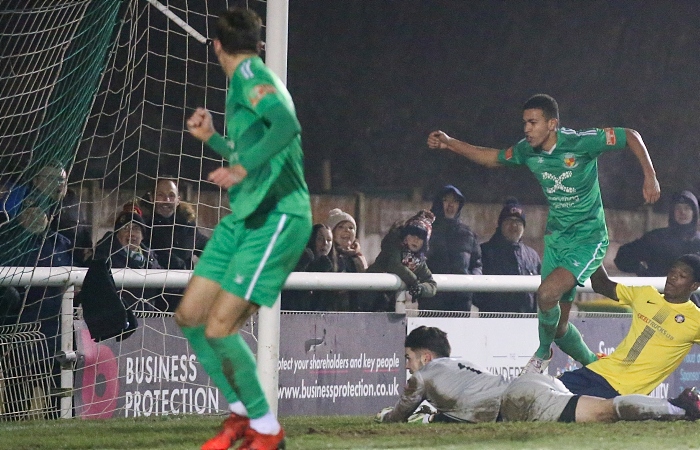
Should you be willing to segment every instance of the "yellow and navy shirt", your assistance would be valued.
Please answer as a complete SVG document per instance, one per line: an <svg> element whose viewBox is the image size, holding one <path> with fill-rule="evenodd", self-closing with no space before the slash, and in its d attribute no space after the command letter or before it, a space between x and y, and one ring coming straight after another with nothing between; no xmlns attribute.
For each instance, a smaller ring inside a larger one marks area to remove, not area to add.
<svg viewBox="0 0 700 450"><path fill-rule="evenodd" d="M616 292L620 303L632 306L633 316L630 331L611 355L586 366L605 378L613 388L623 395L630 394L649 394L680 365L694 343L700 343L700 309L690 300L682 304L670 303L654 287L648 286L633 287L617 284Z"/></svg>

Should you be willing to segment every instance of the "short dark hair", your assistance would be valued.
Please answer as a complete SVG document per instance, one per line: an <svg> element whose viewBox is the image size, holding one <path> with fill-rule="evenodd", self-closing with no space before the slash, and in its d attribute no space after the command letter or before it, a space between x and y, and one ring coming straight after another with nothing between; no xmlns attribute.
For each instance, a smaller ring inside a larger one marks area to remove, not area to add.
<svg viewBox="0 0 700 450"><path fill-rule="evenodd" d="M414 351L419 350L428 350L433 352L439 357L449 357L451 353L451 348L445 332L436 327L432 327L420 326L409 333L405 340L405 347L409 348Z"/></svg>
<svg viewBox="0 0 700 450"><path fill-rule="evenodd" d="M546 120L555 119L559 120L559 109L557 101L549 95L545 94L536 94L528 99L523 106L523 111L530 109L541 109Z"/></svg>
<svg viewBox="0 0 700 450"><path fill-rule="evenodd" d="M681 263L685 264L690 267L693 273L693 278L695 282L700 282L700 255L696 254L685 254L677 259L675 263Z"/></svg>
<svg viewBox="0 0 700 450"><path fill-rule="evenodd" d="M239 7L235 7L225 11L220 14L216 23L216 35L226 53L233 54L247 52L259 53L259 44L261 40L261 34L262 20L254 11Z"/></svg>

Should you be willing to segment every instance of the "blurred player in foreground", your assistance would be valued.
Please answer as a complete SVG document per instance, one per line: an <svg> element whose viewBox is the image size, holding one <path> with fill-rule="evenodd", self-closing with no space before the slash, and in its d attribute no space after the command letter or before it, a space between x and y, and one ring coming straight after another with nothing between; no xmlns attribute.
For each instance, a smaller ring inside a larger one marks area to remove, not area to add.
<svg viewBox="0 0 700 450"><path fill-rule="evenodd" d="M679 366L695 344L700 344L700 310L690 299L690 295L700 287L700 256L696 254L686 254L677 259L668 270L663 296L653 286L625 286L609 279L603 265L590 277L594 291L631 307L633 312L629 332L610 355L581 368L563 373L559 378L569 390L575 393L610 398L623 394L649 394Z"/></svg>
<svg viewBox="0 0 700 450"><path fill-rule="evenodd" d="M202 446L203 450L229 449L237 439L245 439L239 449L275 449L284 447L284 432L268 405L257 375L254 355L239 333L240 329L260 306L272 306L279 296L282 286L299 259L311 231L311 213L308 189L304 180L300 128L291 97L278 77L259 58L261 21L255 12L240 8L234 8L221 14L216 24L217 37L212 43L219 61L230 82L226 103L226 138L217 133L213 126L211 113L199 107L186 123L190 133L225 158L229 164L210 173L208 179L228 191L232 212L218 224L199 261L175 316L199 361L228 401L232 415L224 421L222 431Z"/></svg>
<svg viewBox="0 0 700 450"><path fill-rule="evenodd" d="M457 140L440 131L431 132L426 143L431 148L448 149L486 167L513 166L526 165L538 180L548 201L549 209L541 273L542 281L537 291L539 347L525 367L524 372L545 372L552 355L551 343L555 342L561 350L585 366L598 358L584 343L576 327L567 321L577 285L582 285L601 264L609 243L598 178L597 159L604 152L629 147L641 166L644 175L643 196L647 203L657 202L660 194L659 184L645 144L638 132L625 128L592 129L577 131L560 127L558 103L550 95L539 94L530 98L522 107L525 138L510 148L503 150L481 147Z"/></svg>
<svg viewBox="0 0 700 450"><path fill-rule="evenodd" d="M527 373L509 382L485 369L466 360L449 358L451 349L445 332L437 328L422 326L411 331L405 340L407 368L412 375L408 381L403 394L393 408L386 408L375 417L378 422L420 421L425 422L462 422L473 423L503 421L588 422L604 422L650 420L697 420L700 416L700 399L694 388L685 389L677 398L669 400L654 398L643 395L625 395L609 399L573 394L557 379L545 374ZM424 400L437 410L436 414L413 414Z"/></svg>

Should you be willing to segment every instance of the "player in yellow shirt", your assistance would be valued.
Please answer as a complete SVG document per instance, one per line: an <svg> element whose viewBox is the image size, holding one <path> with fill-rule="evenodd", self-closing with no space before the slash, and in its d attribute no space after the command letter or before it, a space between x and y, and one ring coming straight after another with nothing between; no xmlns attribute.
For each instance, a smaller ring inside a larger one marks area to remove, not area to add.
<svg viewBox="0 0 700 450"><path fill-rule="evenodd" d="M631 328L628 333L612 354L579 369L562 374L560 379L569 390L576 394L589 395L606 398L629 394L648 394L678 367L695 343L700 344L700 310L689 298L691 293L700 288L700 254L687 254L679 258L668 271L663 295L651 286L632 287L616 283L609 279L602 265L590 278L594 291L631 307L633 311Z"/></svg>

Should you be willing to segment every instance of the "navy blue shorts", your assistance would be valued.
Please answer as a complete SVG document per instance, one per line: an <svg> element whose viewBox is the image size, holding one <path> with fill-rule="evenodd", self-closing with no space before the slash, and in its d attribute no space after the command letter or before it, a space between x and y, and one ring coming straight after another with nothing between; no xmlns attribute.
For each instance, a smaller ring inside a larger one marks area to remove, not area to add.
<svg viewBox="0 0 700 450"><path fill-rule="evenodd" d="M579 395L585 395L599 397L609 399L621 395L607 381L604 377L585 367L574 370L565 372L558 379L573 393Z"/></svg>

